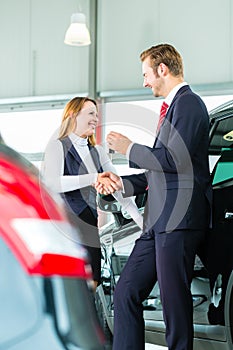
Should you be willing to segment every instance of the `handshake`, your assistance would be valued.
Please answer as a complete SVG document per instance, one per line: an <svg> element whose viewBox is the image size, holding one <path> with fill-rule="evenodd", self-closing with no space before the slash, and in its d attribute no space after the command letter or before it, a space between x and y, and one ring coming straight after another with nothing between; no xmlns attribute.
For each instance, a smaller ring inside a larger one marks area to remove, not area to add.
<svg viewBox="0 0 233 350"><path fill-rule="evenodd" d="M94 186L98 193L106 195L111 194L115 192L123 189L121 178L117 175L109 171L98 174L97 180ZM119 133L111 131L107 136L107 141L109 148L118 152L125 155L129 145L133 142L125 136Z"/></svg>
<svg viewBox="0 0 233 350"><path fill-rule="evenodd" d="M95 182L94 186L98 193L106 195L114 193L116 191L123 189L121 179L119 176L109 171L107 172L99 173L97 179L96 184Z"/></svg>

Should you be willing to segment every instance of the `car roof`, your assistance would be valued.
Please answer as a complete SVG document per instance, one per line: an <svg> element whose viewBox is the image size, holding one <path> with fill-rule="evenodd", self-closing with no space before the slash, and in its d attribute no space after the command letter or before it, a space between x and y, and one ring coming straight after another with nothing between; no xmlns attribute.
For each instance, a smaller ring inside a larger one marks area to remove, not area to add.
<svg viewBox="0 0 233 350"><path fill-rule="evenodd" d="M230 100L213 109L209 112L210 120L217 119L215 118L220 118L226 115L226 114L229 115L229 113L233 112L233 100Z"/></svg>

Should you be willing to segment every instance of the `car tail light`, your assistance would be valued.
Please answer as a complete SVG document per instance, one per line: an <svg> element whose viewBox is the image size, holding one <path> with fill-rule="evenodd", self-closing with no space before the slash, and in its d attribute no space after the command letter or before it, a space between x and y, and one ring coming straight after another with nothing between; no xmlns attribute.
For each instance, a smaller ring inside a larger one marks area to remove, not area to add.
<svg viewBox="0 0 233 350"><path fill-rule="evenodd" d="M90 277L90 275L87 275L86 265L83 259L71 257L66 255L61 255L49 253L46 253L41 255L40 259L35 260L33 266L27 268L30 274L39 274L45 276L57 275L68 276L73 276L85 278Z"/></svg>
<svg viewBox="0 0 233 350"><path fill-rule="evenodd" d="M0 145L0 211L1 215L0 226L0 234L24 268L29 274L39 274L45 276L51 276L53 275L78 277L87 279L91 279L91 271L86 250L79 243L79 238L78 233L70 223L64 206L61 201L54 200L44 185L39 182L39 174L30 167L26 161L14 151L3 145Z"/></svg>
<svg viewBox="0 0 233 350"><path fill-rule="evenodd" d="M88 263L86 250L78 243L79 239L78 234L74 228L67 222L29 218L19 218L11 220L10 224L12 231L7 230L7 233L4 238L27 272L32 275L37 274L45 276L59 275L60 276L78 277L87 279L91 279L91 269Z"/></svg>

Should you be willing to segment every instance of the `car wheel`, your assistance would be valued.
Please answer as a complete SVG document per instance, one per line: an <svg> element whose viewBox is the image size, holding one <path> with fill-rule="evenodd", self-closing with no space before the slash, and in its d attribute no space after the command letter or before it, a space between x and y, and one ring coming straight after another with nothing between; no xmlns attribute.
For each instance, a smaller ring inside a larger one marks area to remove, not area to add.
<svg viewBox="0 0 233 350"><path fill-rule="evenodd" d="M107 318L106 314L105 314L103 305L97 289L95 300L95 301L97 313L99 320L101 326L105 336L105 345L104 349L106 350L110 350L112 349L113 337L112 333L108 325Z"/></svg>
<svg viewBox="0 0 233 350"><path fill-rule="evenodd" d="M225 306L226 324L227 325L226 329L228 337L228 342L231 347L228 348L232 349L233 341L233 270L232 272L229 279L226 293Z"/></svg>

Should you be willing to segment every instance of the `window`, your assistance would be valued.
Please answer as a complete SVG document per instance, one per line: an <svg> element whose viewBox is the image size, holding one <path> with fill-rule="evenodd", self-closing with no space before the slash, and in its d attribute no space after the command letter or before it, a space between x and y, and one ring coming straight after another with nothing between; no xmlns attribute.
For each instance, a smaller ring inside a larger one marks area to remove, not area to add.
<svg viewBox="0 0 233 350"><path fill-rule="evenodd" d="M42 109L38 110L16 112L0 113L0 128L1 134L5 142L11 147L22 154L29 160L33 162L40 169L40 163L43 157L43 153L48 142L52 135L57 131L60 124L63 110L65 104L64 101L57 109L52 108L45 110ZM152 99L150 100L124 102L106 102L104 108L103 139L103 146L107 149L105 139L107 134L111 129L125 134L135 142L142 143L149 146L152 146L161 103L161 99ZM210 110L226 101L231 100L233 96L213 96L203 97L209 111ZM117 160L117 165L120 174L125 173L130 171L127 163L123 158Z"/></svg>
<svg viewBox="0 0 233 350"><path fill-rule="evenodd" d="M49 140L59 127L61 118L62 110L64 109L50 109L48 110L26 111L20 112L0 113L0 126L1 134L6 144L23 155L29 160L33 162L36 166L40 167L40 163L46 146Z"/></svg>

